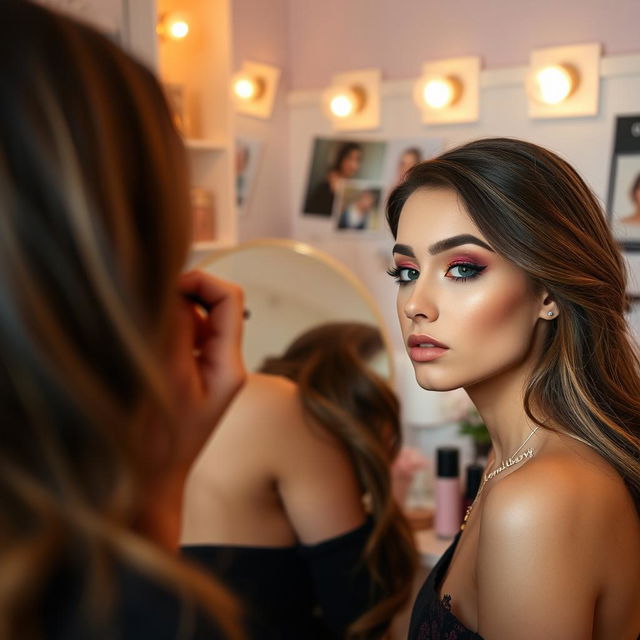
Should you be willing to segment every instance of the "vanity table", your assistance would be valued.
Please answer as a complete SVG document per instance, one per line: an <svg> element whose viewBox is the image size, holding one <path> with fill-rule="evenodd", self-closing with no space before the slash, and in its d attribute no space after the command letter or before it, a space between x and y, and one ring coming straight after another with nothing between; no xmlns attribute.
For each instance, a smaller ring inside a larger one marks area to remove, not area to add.
<svg viewBox="0 0 640 640"><path fill-rule="evenodd" d="M420 557L420 562L422 566L429 570L435 565L454 539L442 539L437 537L434 529L430 528L415 532L415 538Z"/></svg>

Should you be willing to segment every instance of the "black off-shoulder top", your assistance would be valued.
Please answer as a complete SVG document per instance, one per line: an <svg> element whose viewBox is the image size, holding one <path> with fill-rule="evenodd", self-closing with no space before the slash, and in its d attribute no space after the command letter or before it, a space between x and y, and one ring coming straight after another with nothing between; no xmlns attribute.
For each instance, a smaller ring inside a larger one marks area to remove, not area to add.
<svg viewBox="0 0 640 640"><path fill-rule="evenodd" d="M460 537L460 531L432 570L417 596L412 613L408 640L482 640L481 636L465 627L453 614L451 608L451 598L447 593L440 599L439 588L442 583Z"/></svg>
<svg viewBox="0 0 640 640"><path fill-rule="evenodd" d="M363 552L374 523L369 519L361 526L347 533L312 546L302 545L281 548L217 545L186 545L182 547L182 554L212 573L238 596L244 608L247 634L250 640L342 640L349 625L372 606L376 600L369 574L362 560Z"/></svg>

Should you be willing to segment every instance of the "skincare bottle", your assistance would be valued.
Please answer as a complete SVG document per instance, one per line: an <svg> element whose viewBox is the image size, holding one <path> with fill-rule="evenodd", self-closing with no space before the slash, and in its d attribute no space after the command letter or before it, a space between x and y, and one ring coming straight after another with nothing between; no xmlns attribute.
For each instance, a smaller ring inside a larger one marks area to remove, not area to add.
<svg viewBox="0 0 640 640"><path fill-rule="evenodd" d="M452 538L459 530L461 523L462 503L461 489L459 473L459 449L450 447L437 448L436 492L435 499L435 532L438 538Z"/></svg>

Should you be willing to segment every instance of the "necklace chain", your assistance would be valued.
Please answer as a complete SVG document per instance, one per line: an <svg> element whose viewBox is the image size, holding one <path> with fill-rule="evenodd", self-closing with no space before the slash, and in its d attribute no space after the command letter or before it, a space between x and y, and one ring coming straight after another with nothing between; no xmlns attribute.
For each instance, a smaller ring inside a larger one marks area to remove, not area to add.
<svg viewBox="0 0 640 640"><path fill-rule="evenodd" d="M511 456L505 460L503 459L499 466L488 474L483 474L482 482L474 499L467 509L462 523L460 528L461 532L465 527L474 506L481 494L485 484L494 477L504 471L504 470L532 457L534 454L533 448L529 448L517 456L517 455L538 430L540 426L536 426L520 446L515 450Z"/></svg>

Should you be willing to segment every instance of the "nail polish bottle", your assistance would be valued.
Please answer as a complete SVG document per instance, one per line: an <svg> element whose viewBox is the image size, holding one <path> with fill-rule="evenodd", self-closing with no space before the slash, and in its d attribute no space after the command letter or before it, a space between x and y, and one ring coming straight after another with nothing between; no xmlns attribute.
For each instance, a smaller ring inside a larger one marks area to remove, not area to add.
<svg viewBox="0 0 640 640"><path fill-rule="evenodd" d="M459 470L459 449L451 447L442 447L437 449L437 457L435 503L435 532L438 538L453 538L459 530L461 524L462 500Z"/></svg>

